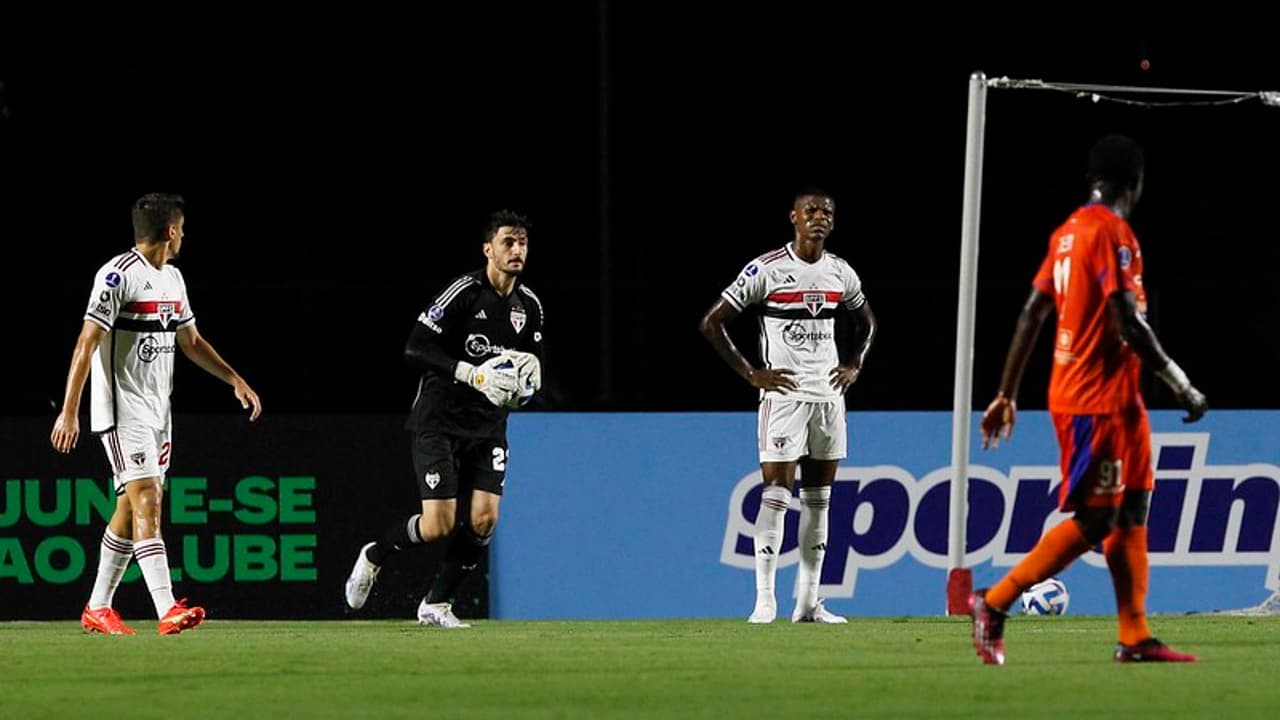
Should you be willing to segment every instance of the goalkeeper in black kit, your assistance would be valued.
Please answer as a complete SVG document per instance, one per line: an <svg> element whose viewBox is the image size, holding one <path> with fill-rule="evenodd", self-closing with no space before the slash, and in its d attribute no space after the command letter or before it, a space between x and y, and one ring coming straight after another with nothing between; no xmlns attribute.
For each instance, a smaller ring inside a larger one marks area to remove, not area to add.
<svg viewBox="0 0 1280 720"><path fill-rule="evenodd" d="M475 568L496 527L508 460L507 419L509 411L529 401L542 385L544 315L541 301L520 279L527 258L530 223L524 217L506 210L493 213L485 230L482 248L487 261L484 268L458 277L448 283L415 323L405 350L406 359L422 372L417 395L406 425L412 436L413 463L422 502L420 512L399 521L377 540L361 547L345 586L345 601L352 610L363 608L385 559L401 550L439 540L449 543L439 570L417 611L422 625L447 628L470 627L453 614L451 601L462 580ZM459 498L470 512L458 518Z"/></svg>

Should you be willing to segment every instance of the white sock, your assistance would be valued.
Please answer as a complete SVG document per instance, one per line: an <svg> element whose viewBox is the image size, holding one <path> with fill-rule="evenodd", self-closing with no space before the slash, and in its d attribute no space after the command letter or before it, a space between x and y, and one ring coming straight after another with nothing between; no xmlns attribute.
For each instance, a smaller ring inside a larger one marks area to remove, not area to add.
<svg viewBox="0 0 1280 720"><path fill-rule="evenodd" d="M763 489L760 511L757 518L754 539L757 603L763 600L770 601L774 600L775 581L777 562L780 552L785 516L791 497L790 491L780 486L768 486Z"/></svg>
<svg viewBox="0 0 1280 720"><path fill-rule="evenodd" d="M158 617L162 617L175 603L171 585L170 571L165 544L162 538L157 537L134 542L134 554L142 571L143 577L150 592Z"/></svg>
<svg viewBox="0 0 1280 720"><path fill-rule="evenodd" d="M114 593L120 582L132 557L134 549L132 540L119 537L108 528L104 533L100 548L100 556L97 575L88 604L90 609L95 610L111 607Z"/></svg>
<svg viewBox="0 0 1280 720"><path fill-rule="evenodd" d="M801 555L796 582L797 607L804 612L810 611L817 605L821 570L825 555L828 536L828 511L831 493L830 486L800 489L801 511L798 535Z"/></svg>

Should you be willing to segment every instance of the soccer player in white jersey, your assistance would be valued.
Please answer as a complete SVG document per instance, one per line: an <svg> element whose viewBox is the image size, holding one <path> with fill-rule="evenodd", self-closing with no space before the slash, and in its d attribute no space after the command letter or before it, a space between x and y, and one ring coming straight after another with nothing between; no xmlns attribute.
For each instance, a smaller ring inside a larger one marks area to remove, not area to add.
<svg viewBox="0 0 1280 720"><path fill-rule="evenodd" d="M102 541L98 574L81 619L83 630L108 634L134 634L112 607L112 598L132 556L136 558L156 609L159 634L176 634L201 624L206 611L173 598L167 554L160 527L164 477L172 455L170 399L175 349L234 389L235 396L255 421L262 410L258 396L248 385L197 331L182 274L169 262L178 256L184 237L185 209L181 196L152 193L137 199L132 214L136 247L110 260L99 269L70 365L63 404L50 436L55 450L68 454L77 444L80 433L78 413L85 380L91 376L90 431L100 436L113 472L117 502Z"/></svg>
<svg viewBox="0 0 1280 720"><path fill-rule="evenodd" d="M863 293L859 277L848 263L823 249L835 223L835 202L827 192L808 188L795 195L790 215L795 240L750 262L702 318L700 330L722 358L738 375L760 390L758 446L764 486L754 539L757 599L749 623L771 623L776 617L775 578L786 513L791 501L798 464L801 468L799 544L801 554L792 622L845 623L845 619L826 610L817 596L828 533L828 508L837 465L847 452L844 393L858 378L876 333L876 319ZM734 346L725 325L751 305L760 305L761 367L756 367ZM845 363L836 342L836 316L848 312L854 322Z"/></svg>

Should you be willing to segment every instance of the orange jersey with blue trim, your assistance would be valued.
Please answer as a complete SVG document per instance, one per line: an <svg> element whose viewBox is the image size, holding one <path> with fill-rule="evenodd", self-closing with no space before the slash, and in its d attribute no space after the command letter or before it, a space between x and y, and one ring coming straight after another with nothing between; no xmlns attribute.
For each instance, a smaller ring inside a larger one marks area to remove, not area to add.
<svg viewBox="0 0 1280 720"><path fill-rule="evenodd" d="M1123 340L1109 313L1108 298L1115 292L1133 291L1140 312L1146 313L1146 298L1142 283L1142 257L1137 238L1126 221L1105 205L1090 203L1076 210L1051 236L1047 254L1032 284L1036 290L1052 296L1058 312L1048 402L1050 411L1073 414L1106 414L1119 412L1142 403L1139 392L1140 358Z"/></svg>

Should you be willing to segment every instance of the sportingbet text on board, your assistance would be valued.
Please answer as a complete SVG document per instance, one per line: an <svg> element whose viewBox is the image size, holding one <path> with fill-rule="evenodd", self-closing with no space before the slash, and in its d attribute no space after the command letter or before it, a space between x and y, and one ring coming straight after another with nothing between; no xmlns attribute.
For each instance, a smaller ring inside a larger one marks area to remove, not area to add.
<svg viewBox="0 0 1280 720"><path fill-rule="evenodd" d="M495 548L495 604L498 617L746 617L753 592L752 530L761 495L752 414L661 415L536 417L511 431L537 440L528 447L514 439L512 454L533 477L517 482L522 501L511 503L506 536ZM1174 412L1152 412L1156 488L1150 514L1151 612L1182 612L1252 607L1280 585L1280 443L1280 411L1214 411L1190 433ZM820 592L834 611L856 615L942 615L947 559L950 413L851 413L849 458L839 468L831 499L830 533ZM969 488L968 565L974 568L975 586L994 581L1034 546L1043 531L1065 517L1057 512L1058 450L1046 412L1023 412L1013 440L996 450L973 449ZM1061 576L1072 590L1072 614L1113 614L1113 595L1102 555L1093 551ZM794 570L799 503L788 513L780 564ZM579 519L587 519L592 546L565 545L567 528L578 526ZM544 500L559 522L538 528L530 516ZM792 581L779 571L780 603ZM525 488L537 497L525 504Z"/></svg>

